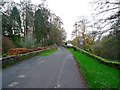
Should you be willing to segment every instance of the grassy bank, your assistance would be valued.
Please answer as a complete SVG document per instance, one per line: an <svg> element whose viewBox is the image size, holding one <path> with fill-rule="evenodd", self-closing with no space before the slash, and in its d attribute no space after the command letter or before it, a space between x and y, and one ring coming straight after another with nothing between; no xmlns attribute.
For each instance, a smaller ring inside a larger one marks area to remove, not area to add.
<svg viewBox="0 0 120 90"><path fill-rule="evenodd" d="M80 65L80 69L82 70L83 74L84 75L86 80L87 80L88 86L90 88L117 88L119 87L120 89L120 83L119 78L120 80L119 73L120 75L120 70L110 67L106 65L102 64L94 58L92 57L90 57L85 54L83 54L79 51L74 51L74 50L70 48L69 50L70 50L76 59L79 65Z"/></svg>
<svg viewBox="0 0 120 90"><path fill-rule="evenodd" d="M53 54L59 50L55 49L49 49L49 50L41 52L40 53L39 55L42 56L48 56Z"/></svg>

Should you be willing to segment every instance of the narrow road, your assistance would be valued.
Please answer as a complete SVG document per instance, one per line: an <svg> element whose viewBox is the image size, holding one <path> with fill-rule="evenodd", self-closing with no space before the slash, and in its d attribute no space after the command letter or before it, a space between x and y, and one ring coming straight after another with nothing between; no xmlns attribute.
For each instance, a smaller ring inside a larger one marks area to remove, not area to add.
<svg viewBox="0 0 120 90"><path fill-rule="evenodd" d="M3 71L2 76L3 81L2 86L4 88L85 88L85 86L81 78L81 76L78 70L75 60L74 60L72 55L69 51L62 47L59 48L61 49L57 52L49 56L44 57L38 56L32 58L28 60L26 60L18 64L14 65L11 67Z"/></svg>

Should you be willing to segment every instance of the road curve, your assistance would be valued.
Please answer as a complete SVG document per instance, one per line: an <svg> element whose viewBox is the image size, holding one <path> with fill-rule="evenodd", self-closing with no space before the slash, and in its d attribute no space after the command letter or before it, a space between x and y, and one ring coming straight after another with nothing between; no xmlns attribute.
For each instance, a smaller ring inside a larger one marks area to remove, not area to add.
<svg viewBox="0 0 120 90"><path fill-rule="evenodd" d="M15 65L14 65L7 69L3 70L2 75L2 87L5 88L85 88L85 85L78 70L75 60L74 60L72 55L69 51L62 47L59 48L61 49L57 52L49 56L44 57L38 56L32 58L28 60L23 61Z"/></svg>

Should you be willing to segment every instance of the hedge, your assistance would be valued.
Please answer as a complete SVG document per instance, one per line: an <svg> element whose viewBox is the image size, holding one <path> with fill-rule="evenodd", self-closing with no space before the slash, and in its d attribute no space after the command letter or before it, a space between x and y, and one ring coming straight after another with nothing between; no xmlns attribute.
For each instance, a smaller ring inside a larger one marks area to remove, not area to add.
<svg viewBox="0 0 120 90"><path fill-rule="evenodd" d="M68 46L64 45L64 47L70 48L74 48L74 50L78 50L84 54L85 54L91 57L96 58L96 61L97 59L100 63L105 64L112 67L119 69L120 69L120 62L112 61L110 61L101 57L98 56L88 52L84 50L74 46Z"/></svg>

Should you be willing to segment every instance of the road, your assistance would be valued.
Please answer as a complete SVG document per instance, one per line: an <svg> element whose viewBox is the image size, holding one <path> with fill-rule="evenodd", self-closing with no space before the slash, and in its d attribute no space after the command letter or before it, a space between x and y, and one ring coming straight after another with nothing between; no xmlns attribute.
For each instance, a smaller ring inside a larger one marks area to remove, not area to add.
<svg viewBox="0 0 120 90"><path fill-rule="evenodd" d="M84 82L81 78L81 74L80 74L75 61L73 58L72 54L69 51L62 47L60 47L60 50L53 54L49 56L44 57L42 56L37 56L19 63L8 68L4 70L3 69L2 78L3 79L2 86L4 88L85 88L85 86Z"/></svg>

